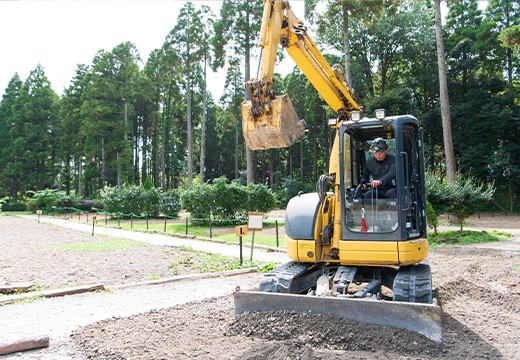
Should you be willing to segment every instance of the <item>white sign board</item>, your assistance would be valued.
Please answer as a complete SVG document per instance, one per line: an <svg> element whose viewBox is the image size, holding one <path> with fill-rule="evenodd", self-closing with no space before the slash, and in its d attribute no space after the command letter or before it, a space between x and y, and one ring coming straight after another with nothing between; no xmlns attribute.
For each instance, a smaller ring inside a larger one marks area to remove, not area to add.
<svg viewBox="0 0 520 360"><path fill-rule="evenodd" d="M248 215L248 230L262 230L263 228L263 220L264 214L262 213L254 213L250 212Z"/></svg>

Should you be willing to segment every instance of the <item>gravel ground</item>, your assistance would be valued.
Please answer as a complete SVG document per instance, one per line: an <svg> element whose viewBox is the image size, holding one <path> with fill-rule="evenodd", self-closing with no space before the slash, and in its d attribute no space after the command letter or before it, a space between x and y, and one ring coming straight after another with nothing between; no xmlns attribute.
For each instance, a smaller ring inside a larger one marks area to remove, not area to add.
<svg viewBox="0 0 520 360"><path fill-rule="evenodd" d="M231 295L234 286L239 285L245 289L254 287L258 282L259 274L219 279L168 284L42 300L27 304L0 306L0 338L7 334L14 334L13 326L20 335L45 331L52 336L50 348L23 353L23 358L46 359L283 359L379 359L384 358L519 359L520 347L520 277L517 235L504 250L473 247L431 248L430 255L435 292L443 308L444 345L438 346L419 335L398 329L354 323L311 314L294 314L276 313L269 315L245 314L235 319ZM47 288L101 282L112 284L148 280L152 273L171 277L170 263L186 255L171 247L153 245L95 252L60 250L59 244L94 240L87 234L14 217L0 217L2 232L0 246L7 251L0 266L1 272L0 280L14 282L35 281ZM502 219L492 220L495 228L515 228L518 218L510 217L502 223ZM21 355L15 354L5 357L14 360ZM471 223L467 227L478 227L479 222Z"/></svg>

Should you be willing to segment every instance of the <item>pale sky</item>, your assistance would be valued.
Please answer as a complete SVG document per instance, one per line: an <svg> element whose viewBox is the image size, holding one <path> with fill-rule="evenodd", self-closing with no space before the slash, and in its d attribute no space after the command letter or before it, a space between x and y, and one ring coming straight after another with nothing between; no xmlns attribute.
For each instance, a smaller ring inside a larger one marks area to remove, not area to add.
<svg viewBox="0 0 520 360"><path fill-rule="evenodd" d="M96 52L102 49L109 51L122 42L129 41L135 44L144 63L153 49L161 47L167 34L174 27L179 11L186 1L174 0L150 1L129 0L109 1L66 0L36 1L0 1L0 97L16 71L24 82L30 71L40 63L43 67L53 89L61 96L74 76L77 64L91 64ZM220 97L224 87L225 69L218 74L212 74L209 83L216 102ZM193 1L198 9L203 4L210 6L218 17L221 1L198 1ZM291 4L296 15L303 20L303 0L292 0ZM292 70L293 64L285 63L274 70L285 75ZM257 60L255 59L251 68L256 69ZM262 2L258 0L261 7Z"/></svg>

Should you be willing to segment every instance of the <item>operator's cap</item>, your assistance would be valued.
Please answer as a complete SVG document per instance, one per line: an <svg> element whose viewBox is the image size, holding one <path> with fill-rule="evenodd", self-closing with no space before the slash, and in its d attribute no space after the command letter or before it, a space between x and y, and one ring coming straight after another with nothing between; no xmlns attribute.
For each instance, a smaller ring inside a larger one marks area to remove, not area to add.
<svg viewBox="0 0 520 360"><path fill-rule="evenodd" d="M387 150L388 149L388 145L385 140L384 140L381 138L377 138L372 142L371 147L371 149L375 152L383 152Z"/></svg>

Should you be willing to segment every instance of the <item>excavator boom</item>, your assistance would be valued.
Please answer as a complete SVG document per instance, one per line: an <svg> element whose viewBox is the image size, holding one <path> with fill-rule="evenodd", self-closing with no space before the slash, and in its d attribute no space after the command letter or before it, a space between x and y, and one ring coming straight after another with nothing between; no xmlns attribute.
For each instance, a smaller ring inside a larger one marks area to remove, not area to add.
<svg viewBox="0 0 520 360"><path fill-rule="evenodd" d="M234 295L236 315L254 311L307 311L367 323L398 327L419 333L438 343L442 341L441 309L433 298L431 271L427 258L428 243L426 233L423 142L419 121L411 115L387 116L383 108L375 111L375 118L361 117L361 108L352 97L353 91L344 79L341 67L329 65L310 37L304 25L295 15L286 0L264 0L264 11L259 44L262 52L258 77L246 82L246 99L242 104L243 133L247 146L253 150L288 147L304 135L304 124L299 119L288 95L276 96L273 91L273 73L278 47L282 46L328 105L337 113L337 119L328 119L328 125L337 131L330 153L329 170L318 179L316 193L300 194L289 201L286 209L285 232L287 255L293 260L265 274L256 293L237 291ZM364 191L364 172L369 170L372 158L367 154L375 142L380 140L386 144L385 152L391 148L386 170L393 169L393 181L385 185L388 189Z"/></svg>
<svg viewBox="0 0 520 360"><path fill-rule="evenodd" d="M244 138L249 148L253 150L287 147L293 144L304 135L304 124L298 117L288 95L276 96L272 88L274 81L273 75L278 46L282 46L332 109L337 112L339 119L343 120L347 118L352 111L361 109L352 97L353 90L344 82L341 68L337 65L331 68L308 34L305 27L292 11L288 1L278 0L264 0L264 10L259 45L261 52L260 66L258 77L250 80L246 85L246 99L242 105L242 118Z"/></svg>

